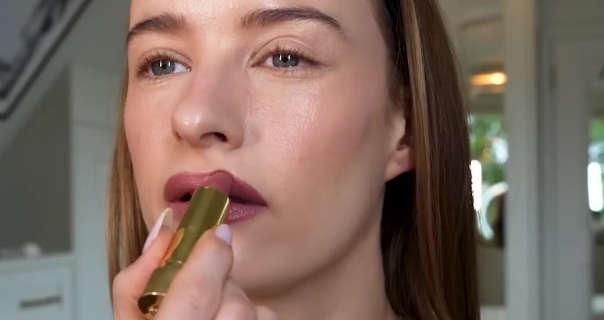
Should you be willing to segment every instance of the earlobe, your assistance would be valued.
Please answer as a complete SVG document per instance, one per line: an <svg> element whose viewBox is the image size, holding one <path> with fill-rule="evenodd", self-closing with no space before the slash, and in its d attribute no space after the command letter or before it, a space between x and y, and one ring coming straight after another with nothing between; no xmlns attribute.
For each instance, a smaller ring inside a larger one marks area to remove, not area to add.
<svg viewBox="0 0 604 320"><path fill-rule="evenodd" d="M389 147L389 155L385 170L385 180L386 182L405 172L412 170L414 168L413 157L413 149L410 142L411 140L411 132L408 132L406 124L406 118L400 117L392 127L392 142Z"/></svg>
<svg viewBox="0 0 604 320"><path fill-rule="evenodd" d="M405 172L412 170L414 166L412 155L412 149L409 145L404 145L399 149L392 153L386 167L385 177L385 181L388 181L392 179Z"/></svg>

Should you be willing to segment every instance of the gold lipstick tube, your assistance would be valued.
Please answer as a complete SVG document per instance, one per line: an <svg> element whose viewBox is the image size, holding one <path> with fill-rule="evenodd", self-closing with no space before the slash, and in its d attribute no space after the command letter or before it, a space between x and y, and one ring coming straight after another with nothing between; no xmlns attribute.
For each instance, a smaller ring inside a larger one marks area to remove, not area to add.
<svg viewBox="0 0 604 320"><path fill-rule="evenodd" d="M172 239L172 241L160 265L152 274L143 293L138 301L139 308L147 319L152 319L159 310L161 304L175 275L185 262L190 254L195 244L202 234L207 230L222 223L226 215L229 199L227 195L213 188L204 187L196 190L185 215Z"/></svg>

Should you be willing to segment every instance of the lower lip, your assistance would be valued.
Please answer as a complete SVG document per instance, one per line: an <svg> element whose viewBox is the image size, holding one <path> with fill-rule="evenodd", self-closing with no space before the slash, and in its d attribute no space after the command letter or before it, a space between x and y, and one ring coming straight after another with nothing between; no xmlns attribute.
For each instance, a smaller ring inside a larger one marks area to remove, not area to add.
<svg viewBox="0 0 604 320"><path fill-rule="evenodd" d="M231 201L228 206L227 216L223 222L230 225L253 217L260 213L266 207L262 205L250 204L246 204L234 202ZM186 211L189 205L189 202L179 202L173 203L170 206L173 210L177 221L182 221L186 213Z"/></svg>

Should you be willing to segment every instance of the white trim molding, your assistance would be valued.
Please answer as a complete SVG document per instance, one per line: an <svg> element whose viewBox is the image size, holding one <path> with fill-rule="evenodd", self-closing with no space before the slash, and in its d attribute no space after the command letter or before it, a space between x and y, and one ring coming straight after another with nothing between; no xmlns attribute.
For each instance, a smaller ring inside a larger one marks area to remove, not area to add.
<svg viewBox="0 0 604 320"><path fill-rule="evenodd" d="M505 66L508 78L504 99L504 109L506 129L509 139L509 159L506 170L506 178L509 188L506 204L505 234L506 244L505 254L506 282L505 300L507 318L517 320L530 320L541 319L540 307L539 246L538 158L538 143L537 64L536 56L537 48L537 18L536 14L537 0L504 0L503 6L505 49Z"/></svg>

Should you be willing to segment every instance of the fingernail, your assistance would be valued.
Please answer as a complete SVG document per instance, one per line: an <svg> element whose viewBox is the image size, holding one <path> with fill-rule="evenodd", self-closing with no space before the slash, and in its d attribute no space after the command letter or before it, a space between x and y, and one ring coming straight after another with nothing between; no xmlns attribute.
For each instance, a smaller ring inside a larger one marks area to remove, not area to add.
<svg viewBox="0 0 604 320"><path fill-rule="evenodd" d="M232 232L230 227L226 224L221 224L216 228L215 233L217 237L225 242L226 244L231 245L232 239Z"/></svg>
<svg viewBox="0 0 604 320"><path fill-rule="evenodd" d="M143 249L144 254L149 248L154 239L158 236L160 230L161 230L162 226L167 226L165 227L171 228L173 223L173 212L171 208L166 208L160 215L157 219L148 236L145 242Z"/></svg>

